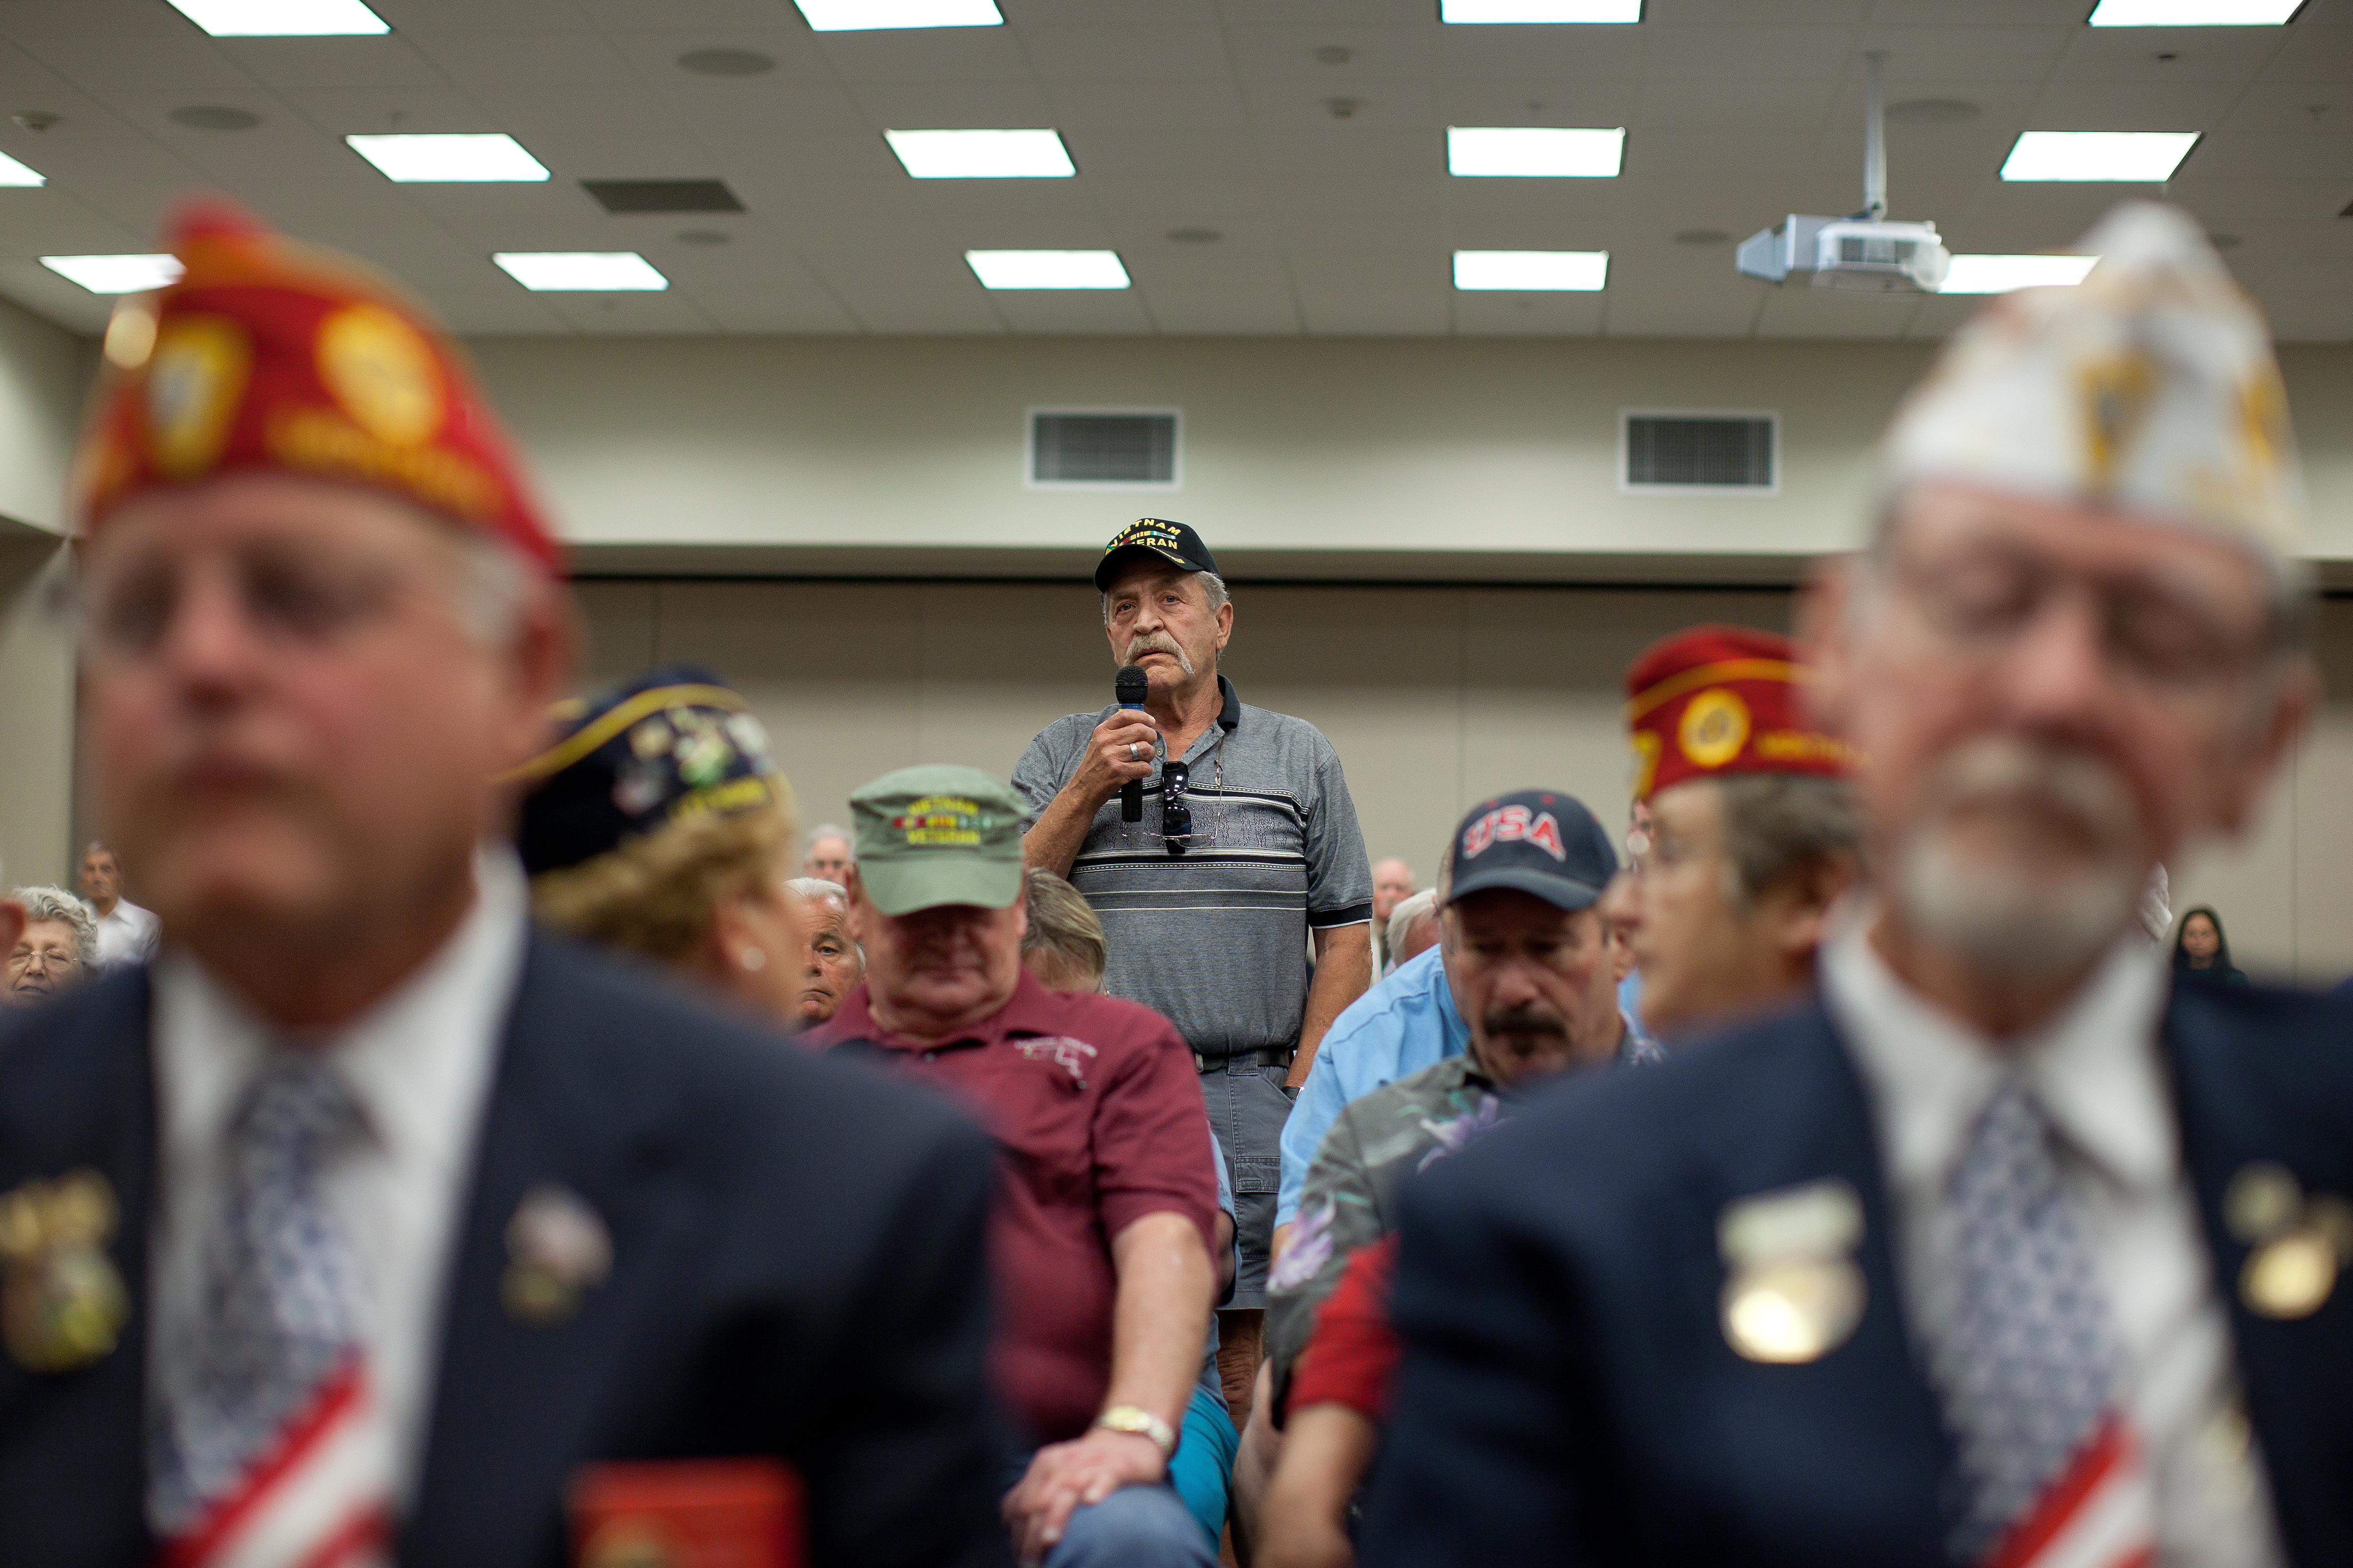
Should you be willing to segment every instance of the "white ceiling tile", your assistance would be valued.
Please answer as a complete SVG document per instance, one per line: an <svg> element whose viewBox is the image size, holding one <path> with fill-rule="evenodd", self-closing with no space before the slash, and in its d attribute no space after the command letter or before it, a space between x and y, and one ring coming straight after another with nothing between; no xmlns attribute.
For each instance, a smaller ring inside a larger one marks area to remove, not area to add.
<svg viewBox="0 0 2353 1568"><path fill-rule="evenodd" d="M1768 293L1757 319L1757 336L1771 338L1890 339L1899 338L1922 302L1916 296L1886 297L1856 295L1794 284Z"/></svg>
<svg viewBox="0 0 2353 1568"><path fill-rule="evenodd" d="M877 333L940 334L998 334L1008 330L985 292L973 284L961 289L928 290L908 287L861 284L835 286L834 291L866 331Z"/></svg>
<svg viewBox="0 0 2353 1568"><path fill-rule="evenodd" d="M1187 335L1290 335L1302 331L1301 315L1288 289L1215 289L1204 291L1155 287L1146 290L1146 302L1154 321L1162 333Z"/></svg>
<svg viewBox="0 0 2353 1568"><path fill-rule="evenodd" d="M1964 99L1975 117L1891 125L1891 190L1897 216L1934 218L1962 248L2037 250L2063 247L2136 187L2004 185L1996 172L2021 129L2197 128L2206 138L2168 189L2211 227L2238 237L2232 266L2279 307L2284 332L2339 336L2328 306L2352 268L2353 37L2322 0L2291 27L2145 35L2088 30L2074 0L1654 0L1639 27L1440 27L1430 0L1005 0L1006 27L817 35L778 0L381 0L389 38L209 40L159 0L8 0L0 5L0 100L65 117L41 135L0 121L0 148L51 177L47 190L0 193L0 258L144 247L176 194L209 185L397 272L466 330L512 331L1602 331L1625 334L1935 335L1950 330L1957 301L1894 306L1760 289L1732 275L1729 242L1789 212L1850 211L1860 198L1861 47L1890 47L1889 99ZM1442 172L1447 123L1627 124L1626 173L1609 181L1453 181ZM1057 125L1082 171L1067 182L913 182L880 141L887 123ZM396 130L508 131L558 176L532 186L393 186L341 145L346 132ZM658 302L543 304L489 268L491 248L638 248L676 282ZM1138 286L1118 296L1007 304L976 288L959 252L977 246L1117 247ZM1452 247L1610 249L1611 286L1599 296L1459 299L1446 284ZM749 213L607 216L576 185L595 176L724 178ZM0 276L0 290L83 331L104 313L62 281ZM776 66L743 79L694 76L677 58L704 47L756 50ZM198 133L167 119L191 102L249 108L266 122L249 132ZM715 227L733 243L697 248L676 236ZM1222 245L1170 242L1185 227L1218 230ZM1675 245L1683 229L1723 230L1715 245Z"/></svg>
<svg viewBox="0 0 2353 1568"><path fill-rule="evenodd" d="M732 333L788 334L844 334L860 331L860 322L839 300L822 291L766 289L743 293L719 293L698 289L694 297L705 314L723 331Z"/></svg>
<svg viewBox="0 0 2353 1568"><path fill-rule="evenodd" d="M1552 293L1525 295L1457 291L1452 298L1453 331L1464 336L1592 336L1600 333L1607 302L1603 293Z"/></svg>
<svg viewBox="0 0 2353 1568"><path fill-rule="evenodd" d="M343 37L245 38L218 40L217 48L259 80L275 89L439 87L448 79L407 38L396 36Z"/></svg>
<svg viewBox="0 0 2353 1568"><path fill-rule="evenodd" d="M1448 288L1436 285L1419 289L1301 288L1299 297L1306 331L1321 335L1442 335L1451 331Z"/></svg>
<svg viewBox="0 0 2353 1568"><path fill-rule="evenodd" d="M609 294L542 293L536 298L578 332L600 335L705 335L717 330L712 320L690 299L676 290Z"/></svg>
<svg viewBox="0 0 2353 1568"><path fill-rule="evenodd" d="M1134 289L1123 290L998 290L992 299L993 307L1013 331L1023 333L1086 334L1134 334L1151 332L1155 327L1145 300Z"/></svg>

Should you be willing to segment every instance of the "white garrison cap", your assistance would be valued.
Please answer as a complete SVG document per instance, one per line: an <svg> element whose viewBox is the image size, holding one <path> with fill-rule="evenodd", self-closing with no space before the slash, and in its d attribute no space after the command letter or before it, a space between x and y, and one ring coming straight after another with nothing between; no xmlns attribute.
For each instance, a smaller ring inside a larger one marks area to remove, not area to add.
<svg viewBox="0 0 2353 1568"><path fill-rule="evenodd" d="M2117 206L2076 247L2102 258L2077 287L2019 290L1994 300L1950 341L1933 372L1902 404L1881 447L1884 494L1921 479L1944 479L2160 517L2206 527L2285 558L2298 552L2307 510L2284 394L2264 322L2189 217L2175 207L2133 201Z"/></svg>

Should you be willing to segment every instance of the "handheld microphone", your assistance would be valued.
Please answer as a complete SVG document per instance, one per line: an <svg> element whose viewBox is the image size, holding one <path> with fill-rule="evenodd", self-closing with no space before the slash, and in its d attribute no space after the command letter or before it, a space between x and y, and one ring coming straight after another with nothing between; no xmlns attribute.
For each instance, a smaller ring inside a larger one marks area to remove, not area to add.
<svg viewBox="0 0 2353 1568"><path fill-rule="evenodd" d="M1115 700L1122 709L1139 710L1144 708L1148 693L1148 676L1140 667L1130 664L1120 668L1115 676ZM1143 786L1141 779L1124 784L1121 794L1123 821L1140 822L1143 817Z"/></svg>

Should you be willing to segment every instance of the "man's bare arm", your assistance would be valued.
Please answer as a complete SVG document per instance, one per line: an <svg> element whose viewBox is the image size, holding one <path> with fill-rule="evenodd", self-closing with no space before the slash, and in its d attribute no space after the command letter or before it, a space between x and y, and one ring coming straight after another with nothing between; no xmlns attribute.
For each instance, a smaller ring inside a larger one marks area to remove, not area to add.
<svg viewBox="0 0 2353 1568"><path fill-rule="evenodd" d="M1147 714L1136 710L1121 710L1096 726L1075 771L1024 836L1024 864L1067 877L1098 810L1126 784L1150 776L1159 732Z"/></svg>
<svg viewBox="0 0 2353 1568"><path fill-rule="evenodd" d="M1314 931L1317 962L1303 1019L1300 1042L1285 1084L1293 1090L1303 1085L1321 1041L1341 1012L1368 989L1373 974L1368 923L1358 923Z"/></svg>

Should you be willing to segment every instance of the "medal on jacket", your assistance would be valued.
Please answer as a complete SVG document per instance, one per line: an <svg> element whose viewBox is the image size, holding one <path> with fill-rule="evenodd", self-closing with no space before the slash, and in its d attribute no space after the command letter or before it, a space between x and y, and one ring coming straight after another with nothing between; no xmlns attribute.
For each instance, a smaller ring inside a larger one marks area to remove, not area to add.
<svg viewBox="0 0 2353 1568"><path fill-rule="evenodd" d="M51 1182L30 1182L0 1197L0 1340L16 1363L37 1373L64 1372L99 1361L114 1349L130 1308L120 1275L104 1249L119 1221L115 1196L103 1175L81 1169Z"/></svg>
<svg viewBox="0 0 2353 1568"><path fill-rule="evenodd" d="M2223 1220L2232 1237L2252 1247L2238 1279L2241 1300L2251 1311L2272 1320L2297 1320L2316 1312L2332 1294L2341 1268L2353 1256L2353 1205L2341 1197L2322 1194L2306 1195L2294 1173L2276 1163L2259 1162L2242 1168L2224 1189Z"/></svg>
<svg viewBox="0 0 2353 1568"><path fill-rule="evenodd" d="M1865 1279L1852 1257L1862 1236L1862 1202L1848 1183L1831 1178L1737 1200L1725 1208L1718 1220L1719 1250L1730 1274L1720 1298L1721 1326L1729 1347L1746 1360L1771 1364L1798 1364L1819 1359L1849 1339L1861 1321L1866 1300Z"/></svg>
<svg viewBox="0 0 2353 1568"><path fill-rule="evenodd" d="M583 1198L567 1188L550 1184L535 1186L525 1194L504 1232L510 1262L501 1280L501 1300L509 1317L521 1323L543 1328L562 1321L576 1311L586 1290L605 1279L613 1263L610 1234L602 1218Z"/></svg>

